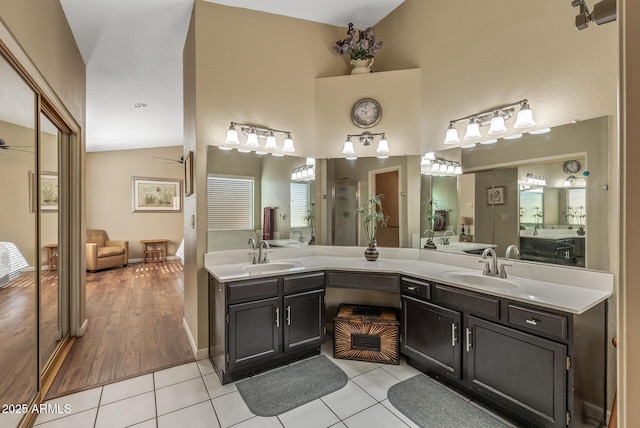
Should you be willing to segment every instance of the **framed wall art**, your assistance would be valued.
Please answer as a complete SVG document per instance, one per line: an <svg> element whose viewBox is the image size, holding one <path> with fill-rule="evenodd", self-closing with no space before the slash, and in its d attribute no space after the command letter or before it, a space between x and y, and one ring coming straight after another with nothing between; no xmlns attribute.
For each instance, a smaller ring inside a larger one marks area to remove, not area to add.
<svg viewBox="0 0 640 428"><path fill-rule="evenodd" d="M58 174L54 172L40 172L40 208L42 212L57 212L58 210L59 197ZM35 171L29 171L30 199L30 212L35 212L37 208L36 205L37 198L36 177Z"/></svg>
<svg viewBox="0 0 640 428"><path fill-rule="evenodd" d="M178 179L168 179L152 178L132 177L132 212L182 212L182 180Z"/></svg>
<svg viewBox="0 0 640 428"><path fill-rule="evenodd" d="M487 205L500 205L505 204L505 189L502 185L501 187L495 187L487 188Z"/></svg>

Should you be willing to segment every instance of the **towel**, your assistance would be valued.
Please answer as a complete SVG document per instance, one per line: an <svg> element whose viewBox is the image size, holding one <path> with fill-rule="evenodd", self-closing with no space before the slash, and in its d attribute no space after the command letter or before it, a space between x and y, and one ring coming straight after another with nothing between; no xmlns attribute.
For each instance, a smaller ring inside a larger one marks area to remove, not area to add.
<svg viewBox="0 0 640 428"><path fill-rule="evenodd" d="M274 209L269 207L264 207L263 230L263 240L269 240L273 239L274 225Z"/></svg>

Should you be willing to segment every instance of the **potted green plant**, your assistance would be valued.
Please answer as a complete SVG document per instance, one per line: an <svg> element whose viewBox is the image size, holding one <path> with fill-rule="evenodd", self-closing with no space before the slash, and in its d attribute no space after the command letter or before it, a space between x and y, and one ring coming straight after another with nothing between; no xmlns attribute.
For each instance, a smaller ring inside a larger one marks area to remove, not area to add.
<svg viewBox="0 0 640 428"><path fill-rule="evenodd" d="M386 226L388 220L388 216L384 215L382 208L382 198L385 196L381 194L374 196L368 196L359 208L355 211L356 215L359 215L364 229L368 245L368 247L365 251L365 258L370 261L374 261L378 259L379 254L376 248L376 239L377 229L379 226Z"/></svg>
<svg viewBox="0 0 640 428"><path fill-rule="evenodd" d="M364 30L359 30L355 29L353 23L349 23L346 39L336 41L334 48L335 52L339 54L347 54L351 59L350 64L355 66L350 74L358 74L369 73L374 61L374 53L381 48L382 42L376 42L375 28L369 27Z"/></svg>
<svg viewBox="0 0 640 428"><path fill-rule="evenodd" d="M427 234L427 241L424 246L425 249L436 249L437 247L433 241L434 235L435 226L436 222L444 220L443 216L437 213L438 203L435 199L432 198L424 203L426 211L426 217L429 227L424 233Z"/></svg>

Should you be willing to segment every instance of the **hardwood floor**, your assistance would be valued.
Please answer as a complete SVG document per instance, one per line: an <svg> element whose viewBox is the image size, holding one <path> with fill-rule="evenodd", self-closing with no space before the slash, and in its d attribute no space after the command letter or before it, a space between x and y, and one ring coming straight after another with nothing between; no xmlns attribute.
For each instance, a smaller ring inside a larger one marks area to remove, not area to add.
<svg viewBox="0 0 640 428"><path fill-rule="evenodd" d="M48 399L195 360L183 327L183 306L184 296L182 263L178 262L150 264L130 264L126 267L92 273L87 271L87 316L89 323L84 336L77 338L50 389L47 395Z"/></svg>

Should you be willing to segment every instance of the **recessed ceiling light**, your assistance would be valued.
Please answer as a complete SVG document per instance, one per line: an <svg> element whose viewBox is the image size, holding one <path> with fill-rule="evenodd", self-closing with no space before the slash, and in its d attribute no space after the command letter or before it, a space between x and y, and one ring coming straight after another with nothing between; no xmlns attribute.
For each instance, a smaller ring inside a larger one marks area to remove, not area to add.
<svg viewBox="0 0 640 428"><path fill-rule="evenodd" d="M146 108L147 106L147 104L143 103L137 103L133 105L136 108Z"/></svg>

